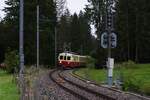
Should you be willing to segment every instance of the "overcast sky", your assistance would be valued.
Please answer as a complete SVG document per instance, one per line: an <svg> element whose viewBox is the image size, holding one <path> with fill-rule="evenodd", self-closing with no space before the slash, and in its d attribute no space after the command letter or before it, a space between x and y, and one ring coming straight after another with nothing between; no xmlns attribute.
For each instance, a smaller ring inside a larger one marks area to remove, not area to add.
<svg viewBox="0 0 150 100"><path fill-rule="evenodd" d="M85 9L85 5L88 4L87 0L66 0L67 2L67 6L69 9L72 15L74 12L79 13L80 11L81 9L82 11L84 7Z"/></svg>
<svg viewBox="0 0 150 100"><path fill-rule="evenodd" d="M6 0L0 0L0 16L1 18L4 17L4 12L1 10L6 6L4 2Z"/></svg>
<svg viewBox="0 0 150 100"><path fill-rule="evenodd" d="M67 6L69 9L72 15L74 12L79 13L80 11L81 9L82 11L85 6L86 3L87 5L87 0L66 0L67 2ZM0 17L4 17L4 12L1 10L6 6L4 2L6 0L0 0Z"/></svg>

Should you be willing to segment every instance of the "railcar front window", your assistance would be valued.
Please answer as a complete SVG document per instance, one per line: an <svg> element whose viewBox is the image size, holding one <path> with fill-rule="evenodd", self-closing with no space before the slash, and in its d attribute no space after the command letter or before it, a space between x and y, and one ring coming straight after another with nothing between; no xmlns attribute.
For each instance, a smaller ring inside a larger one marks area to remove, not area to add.
<svg viewBox="0 0 150 100"><path fill-rule="evenodd" d="M64 59L63 58L63 56L60 56L60 60Z"/></svg>
<svg viewBox="0 0 150 100"><path fill-rule="evenodd" d="M72 58L69 56L68 55L67 60L70 60Z"/></svg>

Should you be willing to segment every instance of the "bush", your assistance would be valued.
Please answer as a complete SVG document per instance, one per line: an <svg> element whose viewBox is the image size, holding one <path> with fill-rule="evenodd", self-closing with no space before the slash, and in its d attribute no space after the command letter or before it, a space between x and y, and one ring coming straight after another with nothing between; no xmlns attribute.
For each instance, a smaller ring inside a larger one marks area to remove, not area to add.
<svg viewBox="0 0 150 100"><path fill-rule="evenodd" d="M141 87L141 91L142 93L150 96L150 85L148 84L146 84Z"/></svg>
<svg viewBox="0 0 150 100"><path fill-rule="evenodd" d="M96 59L93 58L89 56L87 60L87 62L86 66L89 68L94 68L95 66Z"/></svg>
<svg viewBox="0 0 150 100"><path fill-rule="evenodd" d="M127 91L140 92L140 88L142 84L142 81L137 79L132 75L131 75L124 77L123 75L123 88L122 86L123 90Z"/></svg>
<svg viewBox="0 0 150 100"><path fill-rule="evenodd" d="M137 67L135 63L136 62L134 62L130 60L128 61L123 63L120 65L126 68L133 68Z"/></svg>
<svg viewBox="0 0 150 100"><path fill-rule="evenodd" d="M19 65L19 58L18 54L16 50L10 51L12 50L8 49L5 55L5 58L4 62L6 65L6 71L7 69L8 73L12 73L16 71L17 69L18 71Z"/></svg>

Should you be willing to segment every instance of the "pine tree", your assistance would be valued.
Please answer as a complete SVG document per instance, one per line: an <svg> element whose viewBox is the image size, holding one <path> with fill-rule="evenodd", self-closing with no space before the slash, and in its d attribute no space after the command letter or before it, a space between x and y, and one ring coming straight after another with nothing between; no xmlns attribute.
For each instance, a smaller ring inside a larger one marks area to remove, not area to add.
<svg viewBox="0 0 150 100"><path fill-rule="evenodd" d="M144 1L138 0L131 0L133 1L125 0L120 0L118 6L117 24L117 28L119 35L119 46L118 51L121 56L120 55L119 59L123 58L125 58L121 60L128 60L130 59L137 62L146 61L148 61L148 59L150 57L146 56L149 55L149 51L148 53L149 47L148 47L150 40L149 42L150 37L149 33L149 29L148 24L149 26L149 21L147 20L148 16L147 11L149 9L148 5L149 5L147 0L142 0Z"/></svg>
<svg viewBox="0 0 150 100"><path fill-rule="evenodd" d="M58 35L57 36L59 37L57 37L59 41L58 42L58 47L57 45L58 49L58 52L63 52L64 50L64 46L69 44L69 38L71 37L69 33L70 33L70 24L71 18L69 17L71 17L70 13L68 9L66 9L65 13L61 16L60 21L58 23Z"/></svg>
<svg viewBox="0 0 150 100"><path fill-rule="evenodd" d="M80 40L81 42L80 33L81 35L80 30L80 23L78 17L79 16L75 13L72 17L71 23L70 26L71 26L70 31L71 38L69 40L70 44L71 42L71 47L73 52L78 52L79 54L80 50Z"/></svg>
<svg viewBox="0 0 150 100"><path fill-rule="evenodd" d="M54 33L55 35L54 29L56 25L56 6L53 0L45 0L43 1L39 0L40 8L40 63L43 64L50 64L54 63L54 46L55 48L54 41ZM25 1L24 2L24 43L25 51L24 49L25 55L25 63L28 64L34 64L36 61L36 8L37 2L32 0L33 1L29 1L27 0ZM19 31L18 33L19 27L18 28L19 22L19 1L17 0L7 0L6 3L7 7L5 7L4 11L6 12L6 16L4 19L4 23L7 29L6 35L4 36L7 36L8 46L15 49L18 48L18 44L19 40L18 41Z"/></svg>
<svg viewBox="0 0 150 100"><path fill-rule="evenodd" d="M91 50L92 47L91 42L92 44L91 40L92 41L91 37L92 39L90 24L88 19L86 15L86 14L81 11L80 10L79 16L80 28L80 32L81 44L79 45L81 45L80 49L81 49L82 54L89 54Z"/></svg>

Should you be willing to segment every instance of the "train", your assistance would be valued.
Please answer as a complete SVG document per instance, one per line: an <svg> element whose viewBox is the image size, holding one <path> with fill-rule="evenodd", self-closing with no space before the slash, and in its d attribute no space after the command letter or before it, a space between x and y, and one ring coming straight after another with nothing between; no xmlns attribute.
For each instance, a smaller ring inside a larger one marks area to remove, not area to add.
<svg viewBox="0 0 150 100"><path fill-rule="evenodd" d="M87 63L87 61L89 57L87 56L80 55L75 53L69 52L61 52L63 53L59 53L58 58L58 64L61 68L65 69L70 68L85 67Z"/></svg>

